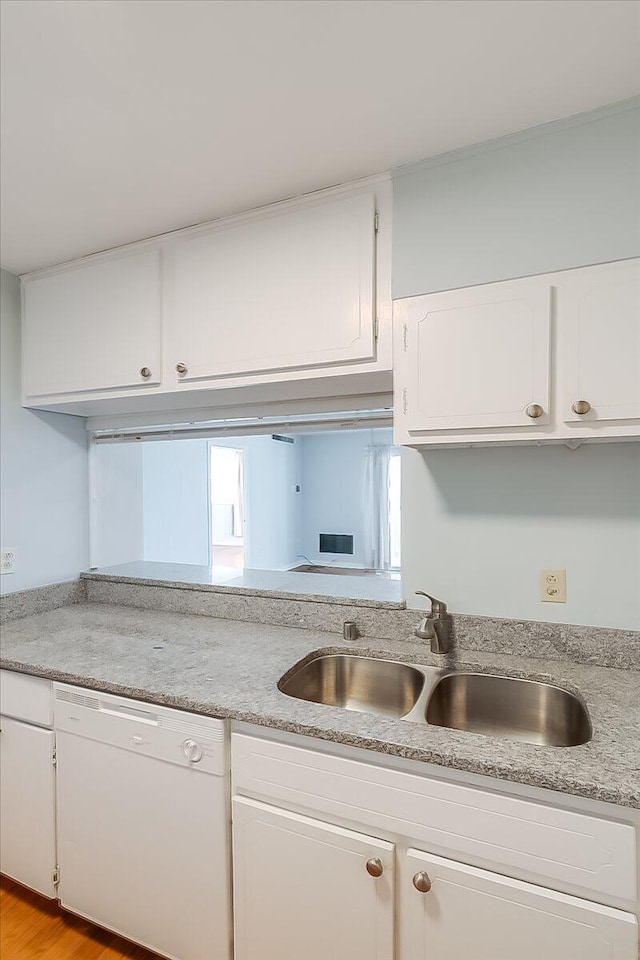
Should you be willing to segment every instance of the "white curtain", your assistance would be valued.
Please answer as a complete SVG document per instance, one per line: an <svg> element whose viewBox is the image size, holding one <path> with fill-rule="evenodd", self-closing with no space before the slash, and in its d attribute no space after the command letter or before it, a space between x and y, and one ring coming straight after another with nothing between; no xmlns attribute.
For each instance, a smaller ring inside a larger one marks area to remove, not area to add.
<svg viewBox="0 0 640 960"><path fill-rule="evenodd" d="M365 515L368 521L367 526L369 533L368 555L369 559L368 566L377 572L390 569L390 535L389 512L389 468L391 448L388 444L368 447L365 474Z"/></svg>
<svg viewBox="0 0 640 960"><path fill-rule="evenodd" d="M235 496L233 507L233 524L232 528L233 536L240 538L244 536L244 454L243 450L235 450L237 480Z"/></svg>

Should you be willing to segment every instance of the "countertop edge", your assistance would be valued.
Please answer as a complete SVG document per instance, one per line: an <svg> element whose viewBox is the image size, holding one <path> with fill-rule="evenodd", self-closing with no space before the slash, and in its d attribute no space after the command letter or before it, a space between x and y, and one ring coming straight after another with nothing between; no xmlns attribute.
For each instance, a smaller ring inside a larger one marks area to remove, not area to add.
<svg viewBox="0 0 640 960"><path fill-rule="evenodd" d="M369 598L353 598L336 595L301 593L246 586L231 586L227 584L210 584L179 580L169 580L157 578L102 573L88 571L80 573L80 580L90 580L148 586L179 590L187 590L196 592L258 597L265 599L320 603L340 606L357 607L385 610L398 610L403 611L408 608L405 600L377 600Z"/></svg>
<svg viewBox="0 0 640 960"><path fill-rule="evenodd" d="M154 694L146 689L105 682L93 677L74 674L0 657L0 669L7 670L139 700L203 715L242 722L334 743L347 745L389 756L396 756L463 772L486 776L499 781L515 783L563 794L633 809L640 809L640 791L612 789L567 777L559 785L557 776L548 778L541 774L533 774L526 770L480 760L462 760L434 749L423 749L389 742L335 729L325 729L309 724L226 707L219 704L204 704L184 697Z"/></svg>

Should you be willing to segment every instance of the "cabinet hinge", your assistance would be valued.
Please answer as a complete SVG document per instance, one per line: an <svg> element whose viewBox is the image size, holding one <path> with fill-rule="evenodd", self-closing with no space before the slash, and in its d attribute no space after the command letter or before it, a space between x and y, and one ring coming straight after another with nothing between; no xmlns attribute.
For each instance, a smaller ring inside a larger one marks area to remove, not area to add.
<svg viewBox="0 0 640 960"><path fill-rule="evenodd" d="M52 881L54 886L59 885L60 881L60 870L59 865L56 865L53 871L52 876Z"/></svg>
<svg viewBox="0 0 640 960"><path fill-rule="evenodd" d="M57 766L57 749L55 745L52 750L52 764L53 766Z"/></svg>
<svg viewBox="0 0 640 960"><path fill-rule="evenodd" d="M374 323L374 337L375 341L377 341L379 337L379 320L376 316Z"/></svg>
<svg viewBox="0 0 640 960"><path fill-rule="evenodd" d="M379 213L380 212L376 211L374 217L374 232L377 234L379 231Z"/></svg>
<svg viewBox="0 0 640 960"><path fill-rule="evenodd" d="M403 348L405 352L407 351L408 339L408 329L407 324L403 324Z"/></svg>
<svg viewBox="0 0 640 960"><path fill-rule="evenodd" d="M407 414L408 409L407 388L404 388L402 392L402 404L403 414Z"/></svg>

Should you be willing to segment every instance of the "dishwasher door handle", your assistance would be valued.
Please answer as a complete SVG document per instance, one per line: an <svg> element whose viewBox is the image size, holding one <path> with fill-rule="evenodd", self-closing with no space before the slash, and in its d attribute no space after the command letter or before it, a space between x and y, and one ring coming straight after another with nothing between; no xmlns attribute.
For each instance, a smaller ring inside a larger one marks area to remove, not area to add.
<svg viewBox="0 0 640 960"><path fill-rule="evenodd" d="M101 705L100 710L101 714L109 715L136 722L157 726L158 724L158 718L157 714L131 707L125 704L117 704L117 706L109 707Z"/></svg>

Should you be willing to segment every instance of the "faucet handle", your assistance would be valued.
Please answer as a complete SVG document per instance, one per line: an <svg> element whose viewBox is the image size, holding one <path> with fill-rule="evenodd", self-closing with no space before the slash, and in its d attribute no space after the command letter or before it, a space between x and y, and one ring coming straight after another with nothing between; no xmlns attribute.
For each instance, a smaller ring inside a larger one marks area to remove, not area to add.
<svg viewBox="0 0 640 960"><path fill-rule="evenodd" d="M431 600L431 615L435 617L443 617L447 615L447 607L446 603L433 597L424 591L416 591L416 595L424 596Z"/></svg>

